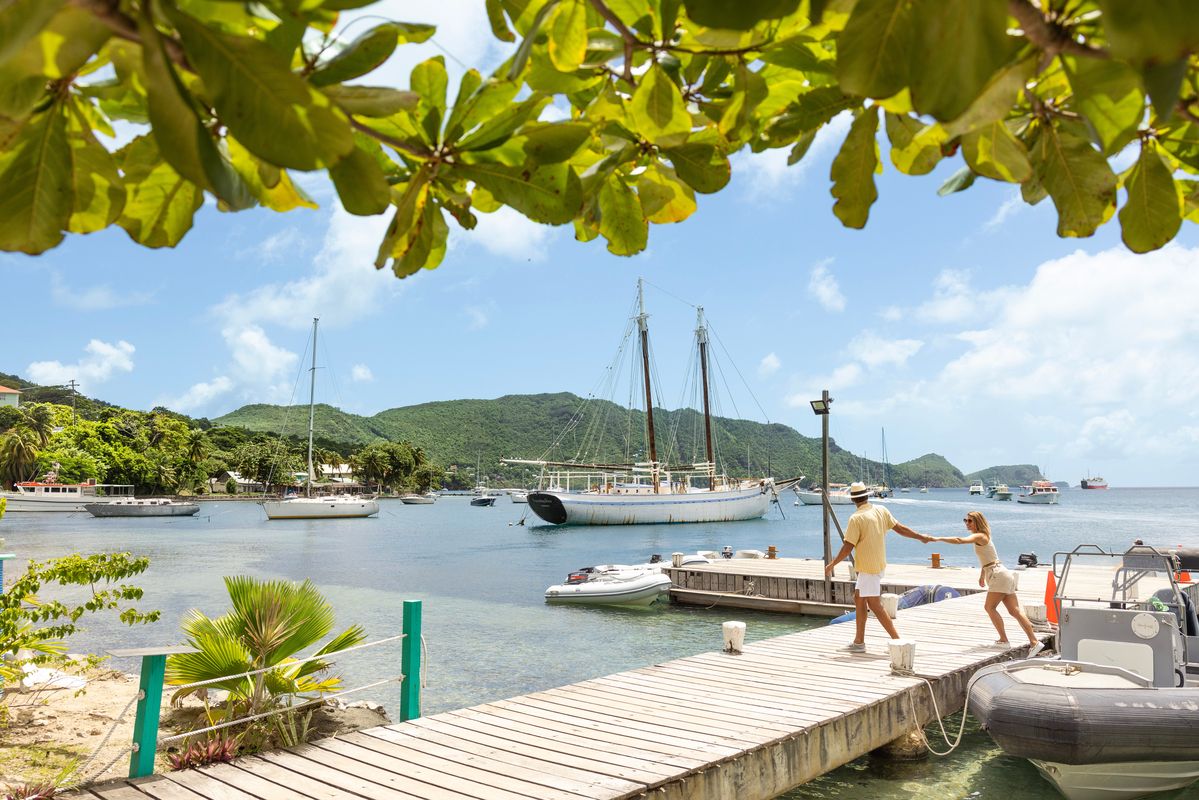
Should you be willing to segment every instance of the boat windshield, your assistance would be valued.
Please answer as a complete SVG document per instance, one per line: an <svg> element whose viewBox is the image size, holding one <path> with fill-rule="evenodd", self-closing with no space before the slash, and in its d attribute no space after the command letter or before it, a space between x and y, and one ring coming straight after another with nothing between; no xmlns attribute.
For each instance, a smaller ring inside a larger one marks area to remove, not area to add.
<svg viewBox="0 0 1199 800"><path fill-rule="evenodd" d="M1173 553L1148 546L1136 546L1123 553L1106 552L1093 545L1083 545L1071 552L1054 554L1054 570L1058 577L1057 598L1065 604L1125 608L1156 608L1153 599L1172 604L1180 593L1176 579L1178 563Z"/></svg>

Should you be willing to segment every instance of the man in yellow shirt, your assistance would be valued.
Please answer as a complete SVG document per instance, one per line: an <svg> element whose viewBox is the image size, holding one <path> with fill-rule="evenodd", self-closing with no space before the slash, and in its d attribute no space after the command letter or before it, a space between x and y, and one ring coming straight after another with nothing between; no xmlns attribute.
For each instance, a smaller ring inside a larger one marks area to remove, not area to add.
<svg viewBox="0 0 1199 800"><path fill-rule="evenodd" d="M896 628L881 604L881 585L886 566L885 534L891 529L905 537L927 543L931 538L899 523L885 506L869 504L869 491L863 483L856 482L850 485L850 496L857 507L847 524L843 546L825 569L826 576L832 576L835 566L854 552L857 577L854 594L856 634L854 641L844 649L856 653L865 652L864 641L867 609L871 610L892 639L900 638Z"/></svg>

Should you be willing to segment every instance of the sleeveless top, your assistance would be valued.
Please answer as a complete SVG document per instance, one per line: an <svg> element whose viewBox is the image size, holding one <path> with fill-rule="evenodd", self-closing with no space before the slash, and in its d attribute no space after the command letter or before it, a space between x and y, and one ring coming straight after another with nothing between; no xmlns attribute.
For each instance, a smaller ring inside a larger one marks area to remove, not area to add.
<svg viewBox="0 0 1199 800"><path fill-rule="evenodd" d="M977 544L973 545L980 564L984 568L990 566L999 564L1000 560L998 556L997 551L989 536L986 543L981 545Z"/></svg>

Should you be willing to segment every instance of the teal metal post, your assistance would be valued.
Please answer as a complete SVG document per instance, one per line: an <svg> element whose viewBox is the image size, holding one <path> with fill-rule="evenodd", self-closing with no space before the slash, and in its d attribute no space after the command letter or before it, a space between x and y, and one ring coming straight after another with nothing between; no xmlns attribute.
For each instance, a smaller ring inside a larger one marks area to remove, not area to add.
<svg viewBox="0 0 1199 800"><path fill-rule="evenodd" d="M9 553L0 553L0 594L4 594L4 583L3 579L4 575L4 561L15 558L15 554Z"/></svg>
<svg viewBox="0 0 1199 800"><path fill-rule="evenodd" d="M136 778L152 775L154 771L154 762L156 753L160 710L164 680L166 654L143 655L140 678L140 695L136 710L133 740L135 748L130 757L129 778Z"/></svg>
<svg viewBox="0 0 1199 800"><path fill-rule="evenodd" d="M401 668L403 679L401 689L400 722L421 717L421 657L422 601L403 601L403 635L401 657L402 661Z"/></svg>

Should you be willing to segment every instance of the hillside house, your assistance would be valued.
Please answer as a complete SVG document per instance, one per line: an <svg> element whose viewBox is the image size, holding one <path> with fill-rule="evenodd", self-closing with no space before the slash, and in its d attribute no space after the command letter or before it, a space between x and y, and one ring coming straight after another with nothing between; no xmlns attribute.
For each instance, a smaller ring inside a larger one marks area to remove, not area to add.
<svg viewBox="0 0 1199 800"><path fill-rule="evenodd" d="M0 385L0 406L19 406L21 391Z"/></svg>

